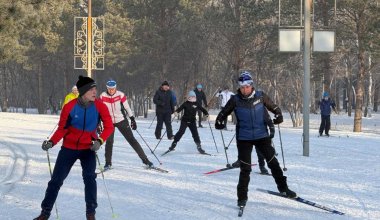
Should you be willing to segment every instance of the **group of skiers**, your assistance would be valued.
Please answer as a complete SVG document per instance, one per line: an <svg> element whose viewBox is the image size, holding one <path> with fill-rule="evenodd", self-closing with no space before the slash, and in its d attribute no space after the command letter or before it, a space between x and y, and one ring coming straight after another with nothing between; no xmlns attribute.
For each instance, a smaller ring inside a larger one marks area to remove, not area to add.
<svg viewBox="0 0 380 220"><path fill-rule="evenodd" d="M106 83L107 91L101 93L100 98L96 98L97 94L96 84L94 80L88 77L80 76L73 90L78 90L78 97L66 102L62 109L57 129L49 140L43 142L42 149L47 151L63 139L62 146L58 154L56 163L43 200L41 204L41 214L33 220L44 220L49 218L60 189L71 168L76 160L80 159L85 187L86 219L95 219L95 210L97 206L96 162L100 163L96 153L105 141L105 163L104 170L112 167L112 151L114 140L114 129L117 128L138 155L144 164L150 167L154 165L148 158L138 142L134 137L132 131L138 128L125 94L117 89L117 82L111 79ZM287 179L284 175L277 159L275 150L272 145L272 139L275 133L274 124L279 124L283 122L282 110L264 92L255 89L251 73L247 71L242 71L238 80L238 89L234 95L226 86L219 94L222 108L215 121L215 129L221 130L226 129L227 117L233 112L236 118L236 138L238 154L238 160L231 165L240 168L240 174L237 188L238 206L244 207L248 199L248 188L251 170L251 154L254 145L259 159L260 170L264 173L269 173L265 168L265 159L277 186L279 192L290 198L297 197L296 193L288 188ZM174 151L178 143L188 127L190 130L198 151L202 154L206 153L201 146L201 141L197 129L196 115L198 114L198 127L202 127L201 121L203 112L206 118L210 115L207 110L207 101L201 84L197 85L195 89L188 92L186 100L176 109L176 99L174 94L171 90L168 82L164 81L156 92L153 99L156 106L157 125L154 134L157 139L162 139L161 132L164 122L166 127L167 138L173 141L167 152ZM174 136L171 124L172 114L176 115L183 111L179 131ZM273 121L268 112L275 114ZM329 118L327 118L325 124L329 125ZM328 128L325 133L328 135Z"/></svg>

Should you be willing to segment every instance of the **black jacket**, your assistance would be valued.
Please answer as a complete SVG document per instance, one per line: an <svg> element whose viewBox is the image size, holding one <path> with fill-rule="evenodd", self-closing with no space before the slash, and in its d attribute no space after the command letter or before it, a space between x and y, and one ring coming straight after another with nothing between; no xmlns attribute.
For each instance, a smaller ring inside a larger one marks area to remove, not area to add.
<svg viewBox="0 0 380 220"><path fill-rule="evenodd" d="M184 110L184 115L183 115L181 120L187 122L195 122L197 110L201 110L205 115L208 115L208 113L206 109L199 105L195 102L185 101L179 108L175 110L175 111L179 113L180 112L183 110Z"/></svg>
<svg viewBox="0 0 380 220"><path fill-rule="evenodd" d="M172 93L171 90L164 91L161 86L156 92L153 99L154 104L156 104L156 114L169 113L173 113L175 108L172 97Z"/></svg>
<svg viewBox="0 0 380 220"><path fill-rule="evenodd" d="M202 106L202 100L204 104L207 108L207 102L205 93L202 91L204 90L198 91L197 87L196 89L195 87L194 91L196 95L196 100L198 101L196 101L198 105Z"/></svg>

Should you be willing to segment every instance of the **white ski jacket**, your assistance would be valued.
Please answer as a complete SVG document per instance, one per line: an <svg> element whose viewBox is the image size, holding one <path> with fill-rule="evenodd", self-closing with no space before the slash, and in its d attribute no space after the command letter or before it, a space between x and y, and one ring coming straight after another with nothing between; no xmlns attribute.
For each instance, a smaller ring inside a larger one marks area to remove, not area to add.
<svg viewBox="0 0 380 220"><path fill-rule="evenodd" d="M117 90L114 95L111 96L111 95L106 92L102 92L101 96L100 94L100 99L105 103L108 108L110 114L113 122L113 124L115 124L119 122L124 120L124 117L123 117L121 105L123 104L123 105L126 110L129 117L133 117L133 113L127 101L127 98L123 92Z"/></svg>

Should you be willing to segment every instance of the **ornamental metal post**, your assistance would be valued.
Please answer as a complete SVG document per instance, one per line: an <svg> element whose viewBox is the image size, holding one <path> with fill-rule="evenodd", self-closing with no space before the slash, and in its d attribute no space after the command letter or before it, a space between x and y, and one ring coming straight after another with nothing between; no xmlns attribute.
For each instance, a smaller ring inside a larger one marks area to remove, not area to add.
<svg viewBox="0 0 380 220"><path fill-rule="evenodd" d="M91 0L88 0L87 10L88 16L86 17L75 17L74 20L74 69L83 69L87 70L88 77L92 77L92 70L104 70L104 50L105 46L104 35L104 18L92 17L92 12Z"/></svg>

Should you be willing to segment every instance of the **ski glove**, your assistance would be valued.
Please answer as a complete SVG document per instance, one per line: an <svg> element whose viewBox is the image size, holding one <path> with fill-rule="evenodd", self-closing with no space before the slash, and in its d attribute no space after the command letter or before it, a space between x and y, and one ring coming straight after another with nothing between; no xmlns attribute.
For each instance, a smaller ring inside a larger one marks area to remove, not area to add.
<svg viewBox="0 0 380 220"><path fill-rule="evenodd" d="M277 114L279 115L275 115L275 119L273 119L273 124L279 124L283 122L283 118L282 114Z"/></svg>
<svg viewBox="0 0 380 220"><path fill-rule="evenodd" d="M275 128L274 127L270 127L269 129L270 131L270 135L269 136L272 140L274 138L275 132Z"/></svg>
<svg viewBox="0 0 380 220"><path fill-rule="evenodd" d="M137 125L134 117L132 115L130 118L131 122L131 126L132 130L136 130L137 129Z"/></svg>
<svg viewBox="0 0 380 220"><path fill-rule="evenodd" d="M42 148L45 152L46 151L51 148L53 147L53 142L50 140L45 140L42 144Z"/></svg>
<svg viewBox="0 0 380 220"><path fill-rule="evenodd" d="M90 149L93 151L95 151L95 152L99 150L101 145L102 145L103 141L100 139L96 139L96 140L92 142L92 145Z"/></svg>
<svg viewBox="0 0 380 220"><path fill-rule="evenodd" d="M222 120L223 115L221 112L217 117L215 123L215 127L217 130L221 130L225 128L226 127L225 122L226 121Z"/></svg>

